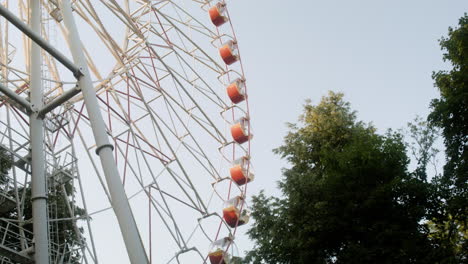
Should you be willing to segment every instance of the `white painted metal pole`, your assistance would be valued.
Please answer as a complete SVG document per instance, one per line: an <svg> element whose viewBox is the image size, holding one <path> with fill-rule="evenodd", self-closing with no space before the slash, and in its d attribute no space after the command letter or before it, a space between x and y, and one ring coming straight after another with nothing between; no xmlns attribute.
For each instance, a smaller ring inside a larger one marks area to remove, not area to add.
<svg viewBox="0 0 468 264"><path fill-rule="evenodd" d="M76 65L81 68L81 71L84 75L80 77L78 83L81 89L91 124L97 147L96 152L99 155L111 197L114 211L116 215L131 263L136 264L146 264L149 262L135 221L117 169L113 154L113 147L109 141L104 123L98 104L95 91L91 81L90 75L74 18L69 0L61 0L61 8L65 25L67 29L67 36L73 58Z"/></svg>
<svg viewBox="0 0 468 264"><path fill-rule="evenodd" d="M45 168L43 120L37 114L34 110L30 115L30 143L32 162L32 184L31 191L32 207L35 257L35 264L45 264L49 263L49 249L47 207L47 194ZM30 65L30 101L33 109L37 109L41 108L43 104L42 68L41 48L31 40ZM41 1L35 0L29 0L30 26L34 32L40 35L41 29Z"/></svg>
<svg viewBox="0 0 468 264"><path fill-rule="evenodd" d="M24 98L20 96L6 86L0 83L0 92L4 94L12 100L20 105L25 108L28 112L31 111L31 104Z"/></svg>
<svg viewBox="0 0 468 264"><path fill-rule="evenodd" d="M43 38L42 38L40 33L36 32L30 27L26 26L22 21L22 20L17 17L12 13L7 8L0 5L0 15L4 17L17 28L21 31L46 51L60 62L73 73L75 77L79 78L77 77L82 74L77 67L66 57L60 52L51 45Z"/></svg>

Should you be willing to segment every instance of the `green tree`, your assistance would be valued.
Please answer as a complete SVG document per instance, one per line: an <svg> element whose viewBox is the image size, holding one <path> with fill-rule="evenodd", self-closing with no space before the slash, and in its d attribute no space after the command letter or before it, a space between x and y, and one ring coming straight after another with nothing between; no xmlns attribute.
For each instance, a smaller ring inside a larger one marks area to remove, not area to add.
<svg viewBox="0 0 468 264"><path fill-rule="evenodd" d="M433 163L435 173L431 175L429 205L427 208L427 216L425 220L429 230L428 237L433 247L431 254L431 259L437 260L437 263L461 263L461 259L459 255L463 249L460 241L467 238L466 228L463 224L452 217L444 208L445 199L441 197L447 193L440 181L442 174L437 173L437 164L435 164L435 157L439 151L434 148L435 141L439 136L438 129L429 122L417 117L413 123L408 123L410 141L409 148L416 163L416 168L413 174L423 181L427 181L427 167L429 163Z"/></svg>
<svg viewBox="0 0 468 264"><path fill-rule="evenodd" d="M468 219L468 17L466 13L460 20L457 28L449 28L448 37L440 40L441 47L444 52L443 59L451 64L452 69L448 71L439 71L432 74L436 85L440 92L440 98L432 101L431 105L432 111L429 116L429 120L436 126L441 128L446 150L446 162L443 173L435 179L440 206L432 215L433 236L441 246L451 252L447 257L455 256L455 260L447 261L460 263L468 261L467 223Z"/></svg>
<svg viewBox="0 0 468 264"><path fill-rule="evenodd" d="M427 236L428 230L422 222L426 213L430 187L424 179L408 172L407 168L409 161L401 134L389 131L384 135L378 135L372 125L357 121L356 114L343 99L343 95L330 92L316 107L307 102L303 114L300 118L301 126L290 124L290 132L285 138L284 144L275 151L288 161L291 167L283 171L283 177L279 184L284 198L267 197L262 193L253 199L253 216L255 223L247 233L256 244L253 250L247 254L246 261L254 263L437 263L429 259L432 246Z"/></svg>
<svg viewBox="0 0 468 264"><path fill-rule="evenodd" d="M437 160L436 158L440 151L435 146L436 140L440 138L440 134L439 130L426 120L424 120L418 116L411 122L407 123L408 130L407 134L409 138L409 142L407 146L416 164L416 168L413 173L423 181L427 181L428 176L427 171L429 165L433 165L434 175L437 176L438 172Z"/></svg>
<svg viewBox="0 0 468 264"><path fill-rule="evenodd" d="M4 149L0 147L0 184L3 184L7 177L7 174L12 165L11 163L11 159L7 154Z"/></svg>
<svg viewBox="0 0 468 264"><path fill-rule="evenodd" d="M75 191L71 181L67 180L57 182L56 179L66 179L70 172L65 170L52 173L57 177L51 177L49 181L48 195L49 213L51 218L60 219L65 219L70 218L70 210L73 211L74 216L78 218L85 215L85 210L75 205L71 197ZM77 246L82 246L76 232L84 233L82 228L76 230L71 220L54 222L54 226L50 231L53 241L58 248L53 248L53 250L59 249L61 254L65 252L62 259L63 263L68 263L77 264L82 262L81 252L76 250ZM26 223L21 227L30 233L33 233L33 225L31 221L32 217L31 187L29 186L24 189L22 188L18 189L18 193L25 193L24 201L26 201L22 209L22 216ZM12 166L11 157L7 155L4 149L0 148L0 188L8 183L8 174ZM9 244L11 250L22 251L20 246L17 242L18 236L5 236L4 244ZM10 210L3 212L0 217L8 219L18 219L18 212L16 206ZM20 232L16 227L9 227L11 234ZM9 196L13 195L13 190L9 190ZM26 232L27 239L32 239ZM65 246L66 250L62 250Z"/></svg>

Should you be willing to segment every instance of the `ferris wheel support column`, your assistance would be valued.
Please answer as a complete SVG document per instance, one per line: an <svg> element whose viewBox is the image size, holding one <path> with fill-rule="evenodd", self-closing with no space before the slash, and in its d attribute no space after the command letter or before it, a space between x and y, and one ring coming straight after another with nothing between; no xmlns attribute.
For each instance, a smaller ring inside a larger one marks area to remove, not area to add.
<svg viewBox="0 0 468 264"><path fill-rule="evenodd" d="M70 48L75 64L80 67L83 75L79 77L78 83L82 91L84 100L88 113L96 143L96 154L99 155L106 180L110 193L112 206L116 215L131 263L136 264L145 264L149 263L131 208L118 172L113 154L113 146L110 144L104 123L98 104L96 93L92 84L88 67L79 36L78 31L73 15L71 5L69 0L61 0L60 4L67 33L67 37Z"/></svg>
<svg viewBox="0 0 468 264"><path fill-rule="evenodd" d="M32 111L30 115L30 145L32 168L32 174L31 178L32 182L31 190L34 242L35 253L34 258L36 264L45 264L49 263L48 219L47 218L47 197L45 167L44 142L44 127L43 120L34 109L41 109L43 102L42 71L42 62L41 49L35 42L31 41L30 50L30 99ZM30 24L32 31L40 35L41 29L41 1L33 0L29 0Z"/></svg>

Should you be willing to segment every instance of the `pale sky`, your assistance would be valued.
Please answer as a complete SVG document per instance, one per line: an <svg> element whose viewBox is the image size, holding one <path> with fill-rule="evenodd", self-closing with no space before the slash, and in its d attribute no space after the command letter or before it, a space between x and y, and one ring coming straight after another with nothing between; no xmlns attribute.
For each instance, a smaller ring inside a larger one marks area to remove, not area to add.
<svg viewBox="0 0 468 264"><path fill-rule="evenodd" d="M358 119L372 123L382 132L389 128L396 129L402 128L417 115L425 117L428 113L430 100L438 95L431 76L432 72L449 67L442 60L442 52L437 40L447 35L449 26L456 26L460 17L468 10L468 2L460 0L452 1L435 1L429 0L405 1L401 0L383 1L368 0L356 1L317 1L244 0L229 1L229 9L234 22L248 83L252 125L255 136L252 142L252 157L257 179L249 185L249 195L256 194L263 188L269 195L279 195L276 182L281 178L281 168L287 167L286 162L270 151L280 145L287 132L285 122L296 122L306 98L310 98L314 104L329 90L344 92L346 100L350 101L353 109L358 110ZM238 242L239 249L248 249L249 242L238 237L246 246Z"/></svg>

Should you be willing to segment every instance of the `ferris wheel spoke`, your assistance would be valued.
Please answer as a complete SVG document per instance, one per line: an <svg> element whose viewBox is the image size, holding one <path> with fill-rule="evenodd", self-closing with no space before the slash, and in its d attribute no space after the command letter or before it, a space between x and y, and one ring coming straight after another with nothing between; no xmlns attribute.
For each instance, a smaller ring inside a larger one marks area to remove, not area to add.
<svg viewBox="0 0 468 264"><path fill-rule="evenodd" d="M197 18L193 16L183 8L178 5L174 2L171 1L173 6L177 8L180 12L184 13L184 15L188 16L192 20L196 22L196 25L191 25L192 27L202 29L208 33L203 33L208 37L210 37L218 34L209 28L204 24L200 22ZM198 32L202 33L204 32L200 31Z"/></svg>
<svg viewBox="0 0 468 264"><path fill-rule="evenodd" d="M183 127L184 129L184 133L190 137L195 143L198 148L198 150L197 150L193 147L192 147L182 140L179 135L170 129L170 128L162 118L156 113L154 113L158 118L164 125L165 127L169 129L173 136L177 137L181 142L200 163L201 164L206 168L206 166L202 163L198 157L199 156L205 157L212 169L213 168L214 168L212 164L210 163L208 158L200 146L196 141L192 134L190 133L188 128L181 118L178 113L174 111L174 113L180 123ZM165 105L169 107L173 110L174 110L172 105L171 104L167 104ZM198 156L194 154L193 150L197 152ZM174 123L173 126L171 127L174 127ZM191 150L189 148L190 146ZM209 171L208 168L207 171Z"/></svg>
<svg viewBox="0 0 468 264"><path fill-rule="evenodd" d="M135 177L142 174L141 169L141 165L138 161L137 164L138 168L138 172L131 163L128 163L128 167ZM179 197L178 200L179 201L184 204L200 212L200 209L189 204L189 203L182 201ZM153 175L152 179L152 183L149 185L153 184L157 184L156 176L155 178ZM142 181L140 181L142 189L143 190L148 186L144 186ZM118 149L123 156L123 151L119 146ZM135 152L135 156L138 157L137 152ZM166 211L167 214L170 214L170 212ZM146 165L147 163L147 161L145 160ZM144 159L143 155L141 155L143 158ZM159 187L158 190L160 190Z"/></svg>
<svg viewBox="0 0 468 264"><path fill-rule="evenodd" d="M126 11L121 8L121 7L116 1L112 0L104 1L105 0L100 0L100 2L104 5L123 23L129 28L136 33L139 33L139 31L131 17L130 17ZM143 35L139 34L137 36L143 39L144 37ZM109 4L112 3L113 5Z"/></svg>
<svg viewBox="0 0 468 264"><path fill-rule="evenodd" d="M183 192L185 195L195 207L199 208L192 197L190 196L188 192L182 185L178 179L178 177L176 173L175 172L165 165L167 170L179 187ZM186 183L195 194L195 199L199 201L197 202L200 203L199 199L199 195L196 192L193 186L188 178L186 174L185 175L185 179L189 181ZM147 167L151 168L148 161L147 160L146 155L143 154L142 156L144 160ZM154 181L156 181L156 179L153 173L150 169L149 173L152 175ZM134 141L139 147L141 152L141 146L138 141ZM182 171L184 171L183 169L182 167ZM174 158L177 159L177 157Z"/></svg>
<svg viewBox="0 0 468 264"><path fill-rule="evenodd" d="M221 139L220 139L213 134L208 128L209 127L211 127L211 125L201 118L197 117L194 113L195 108L192 109L184 112L193 120L204 130L212 137L216 140L220 142L222 142ZM165 124L166 128L167 126L163 120L165 119L161 118L155 110L151 109L150 112ZM174 112L177 116L181 124L183 124L183 122L181 118L177 113L178 112ZM172 105L170 105L171 107L172 109ZM205 124L202 123L205 122Z"/></svg>
<svg viewBox="0 0 468 264"><path fill-rule="evenodd" d="M207 122L213 127L217 135L221 137L222 138L224 138L223 133L220 132L213 123L208 116L200 107L198 104L190 94L185 88L182 83L173 71L171 71L169 66L160 58L154 49L152 49L154 55L159 59L161 63L171 75L173 79L182 90L185 94L197 108L201 113L204 117Z"/></svg>
<svg viewBox="0 0 468 264"><path fill-rule="evenodd" d="M168 222L168 220L164 217L159 208L163 208L154 198L153 196L150 200L152 205L154 209L157 213L159 217L162 221L166 228L166 229L170 234L174 241L180 249L184 248L184 244L183 246L180 241L180 236L177 232L178 229L174 230L173 230L171 226Z"/></svg>
<svg viewBox="0 0 468 264"><path fill-rule="evenodd" d="M170 232L174 239L181 248L185 247L185 242L176 221L172 212L169 206L165 197L167 196L189 207L194 209L199 212L201 212L199 208L194 207L178 198L175 197L161 190L157 184L157 180L152 183L158 187L152 187L159 192L163 202L164 206L162 205L153 198L152 201L153 205L158 213L160 217L168 229L170 230L171 228L166 219L159 210L163 210L167 217L169 217L174 229L175 230ZM129 165L130 170L134 171L134 174L136 174L132 165ZM181 240L183 242L184 246L179 245Z"/></svg>
<svg viewBox="0 0 468 264"><path fill-rule="evenodd" d="M219 96L214 90L204 79L194 68L194 66L187 62L187 60L175 49L173 50L176 56L179 61L180 66L184 68L186 67L190 72L192 74L196 76L196 80L200 80L207 88L207 90L211 93L216 96L219 101L223 101L222 100ZM201 57L193 55L193 52L187 52L186 50L182 49L178 46L175 45L173 46L180 50L186 55L190 58L195 59L203 65L211 69L215 72L219 74L223 74L222 73L213 68L211 68L211 66L200 60L199 59L203 57ZM193 85L194 81L189 79L186 74L184 69L184 73L185 75L184 77L180 74L175 71L178 75L178 76L182 78L188 83ZM173 71L173 67L169 67L172 69Z"/></svg>
<svg viewBox="0 0 468 264"><path fill-rule="evenodd" d="M197 143L196 145L198 148L198 150L191 146L185 142L182 142L183 145L197 161L205 170L206 172L210 174L212 178L216 180L218 178L220 178L220 174L218 173L206 154L203 151ZM201 160L200 156L209 164L206 164Z"/></svg>
<svg viewBox="0 0 468 264"><path fill-rule="evenodd" d="M192 81L185 78L182 75L175 71L173 71L174 73L186 82L191 85L212 102L218 106L222 108L224 108L228 107L224 102L219 96L200 76L197 76L197 79L202 81L201 82L208 88L202 88L201 86L195 85L193 79ZM188 64L184 61L187 66L191 69L193 69ZM206 93L210 93L215 97L213 98L209 95ZM173 69L172 67L171 70Z"/></svg>
<svg viewBox="0 0 468 264"><path fill-rule="evenodd" d="M166 199L162 193L161 196L164 205L160 204L153 196L150 196L150 200L153 207L158 214L163 223L166 227L166 228L173 238L176 243L179 247L179 248L183 248L183 246L180 242L180 238L182 237L169 207L167 203ZM172 228L170 224L168 222L167 217L172 222L172 226L174 226L174 228ZM128 167L135 172L133 166L131 165ZM144 185L142 190L146 192L146 185L145 187ZM152 184L158 184L154 182L153 182ZM162 211L164 213L161 213L161 209ZM159 191L161 190L158 187ZM166 215L166 217L163 216Z"/></svg>
<svg viewBox="0 0 468 264"><path fill-rule="evenodd" d="M162 97L169 99L171 103L170 105L175 104L180 109L183 111L198 124L208 133L215 139L219 141L223 138L222 134L217 129L217 135L213 134L200 120L202 118L195 118L193 112L194 111L189 111L177 100L172 96L166 91L166 90L162 89L160 90ZM156 116L157 114L153 107L149 107L147 106L148 111ZM150 102L154 103L153 99L147 100L145 100L145 98L142 93L141 96L142 101ZM208 120L207 125L208 123L211 128L215 127L211 121L211 124ZM139 83L140 81L141 80L137 80L133 83ZM133 76L129 76L130 79L133 80ZM156 89L155 85L153 87ZM174 112L176 112L175 109Z"/></svg>
<svg viewBox="0 0 468 264"><path fill-rule="evenodd" d="M225 67L220 66L216 61L209 56L207 52L200 48L198 44L194 42L194 40L188 36L182 30L176 26L172 20L164 14L158 9L154 9L155 12L157 13L162 17L173 27L189 42L194 46L198 48L203 54L207 58L209 58L216 67L222 70Z"/></svg>
<svg viewBox="0 0 468 264"><path fill-rule="evenodd" d="M96 33L100 35L104 38L104 41L108 42L111 47L115 50L120 54L123 54L123 50L121 48L117 43L114 38L110 36L109 29L108 31L102 22L102 21L97 13L95 8L93 4L88 0L85 0L87 5L86 7L82 2L78 1L78 3L81 3L83 8L90 14L97 25L97 26L91 24L92 19L88 19L84 12L79 13L84 20L85 18L90 26L92 26ZM103 3L108 7L109 7L105 2L101 2ZM126 20L121 20L124 24ZM108 8L112 11L114 9ZM124 13L118 13L119 14L126 14ZM125 25L129 26L128 24Z"/></svg>
<svg viewBox="0 0 468 264"><path fill-rule="evenodd" d="M194 49L190 50L186 47L182 47L176 44L172 43L170 48L179 50L180 51L193 59L217 73L220 74L223 72L223 69L218 67L219 65L211 63L215 60L212 57L208 56L200 56L204 54L196 55L196 51L200 51L200 48L197 46L194 47Z"/></svg>

